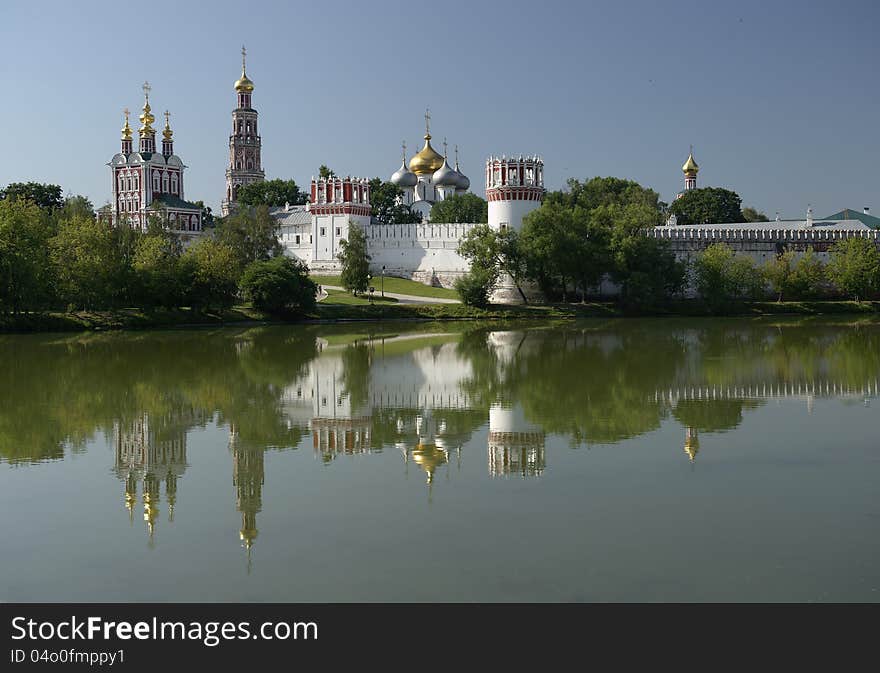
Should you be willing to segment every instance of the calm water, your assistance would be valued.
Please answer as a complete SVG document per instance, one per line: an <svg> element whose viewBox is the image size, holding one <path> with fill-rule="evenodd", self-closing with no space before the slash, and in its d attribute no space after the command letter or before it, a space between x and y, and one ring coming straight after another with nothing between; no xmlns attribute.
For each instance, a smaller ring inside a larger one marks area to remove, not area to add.
<svg viewBox="0 0 880 673"><path fill-rule="evenodd" d="M3 556L1 601L702 601L706 600L873 601L880 599L880 449L878 439L880 324L632 320L522 329L474 326L316 326L207 331L0 337L0 534Z"/></svg>

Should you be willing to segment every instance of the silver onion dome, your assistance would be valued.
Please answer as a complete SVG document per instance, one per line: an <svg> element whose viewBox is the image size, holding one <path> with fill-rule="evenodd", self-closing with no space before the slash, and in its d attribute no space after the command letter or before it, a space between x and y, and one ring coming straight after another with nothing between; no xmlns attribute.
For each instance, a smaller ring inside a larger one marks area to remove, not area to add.
<svg viewBox="0 0 880 673"><path fill-rule="evenodd" d="M458 186L461 175L451 168L446 160L444 158L444 163L438 170L433 173L432 180L436 186L449 186L456 187Z"/></svg>
<svg viewBox="0 0 880 673"><path fill-rule="evenodd" d="M463 174L464 173L459 172L459 179L457 189L463 191L467 191L470 185L470 181L468 177Z"/></svg>
<svg viewBox="0 0 880 673"><path fill-rule="evenodd" d="M415 173L411 172L406 165L405 161L402 161L401 167L392 175L390 179L392 183L402 188L410 188L415 186L418 182L418 178Z"/></svg>

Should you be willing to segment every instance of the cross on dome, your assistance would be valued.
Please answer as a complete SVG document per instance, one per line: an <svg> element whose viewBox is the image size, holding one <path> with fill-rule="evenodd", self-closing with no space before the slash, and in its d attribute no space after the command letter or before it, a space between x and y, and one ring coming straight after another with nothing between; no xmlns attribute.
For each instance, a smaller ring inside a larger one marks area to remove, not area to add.
<svg viewBox="0 0 880 673"><path fill-rule="evenodd" d="M151 86L148 81L145 81L142 87L145 96L145 100L149 101L149 94L151 90Z"/></svg>

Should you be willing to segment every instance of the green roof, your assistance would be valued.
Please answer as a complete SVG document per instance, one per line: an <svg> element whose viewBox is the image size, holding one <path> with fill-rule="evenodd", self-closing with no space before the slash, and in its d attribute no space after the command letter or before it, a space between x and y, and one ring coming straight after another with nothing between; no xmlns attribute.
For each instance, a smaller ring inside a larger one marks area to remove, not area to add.
<svg viewBox="0 0 880 673"><path fill-rule="evenodd" d="M880 229L880 218L857 210L845 209L822 219L827 220L858 220L867 226L874 229Z"/></svg>
<svg viewBox="0 0 880 673"><path fill-rule="evenodd" d="M176 209L184 209L201 211L201 207L196 204L189 202L169 194L162 194L154 197L154 203L158 202L169 208Z"/></svg>

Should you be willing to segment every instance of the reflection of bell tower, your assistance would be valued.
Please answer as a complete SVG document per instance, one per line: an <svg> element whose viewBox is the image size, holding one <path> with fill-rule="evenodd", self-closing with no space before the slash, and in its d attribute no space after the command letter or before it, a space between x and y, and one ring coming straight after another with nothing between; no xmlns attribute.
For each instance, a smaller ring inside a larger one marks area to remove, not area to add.
<svg viewBox="0 0 880 673"><path fill-rule="evenodd" d="M237 429L234 425L230 427L230 448L233 453L233 483L236 493L236 508L242 515L242 526L240 530L240 538L245 548L249 551L258 535L256 520L257 513L261 511L262 501L262 489L264 482L264 450L262 446L245 446L240 441Z"/></svg>
<svg viewBox="0 0 880 673"><path fill-rule="evenodd" d="M690 461L693 463L697 454L699 451L699 439L697 430L691 427L687 427L684 445L684 451L688 456Z"/></svg>
<svg viewBox="0 0 880 673"><path fill-rule="evenodd" d="M496 403L490 409L488 447L488 469L490 476L507 476L518 474L522 477L533 477L541 475L546 466L545 455L545 435L542 429L528 422L521 407L517 405L508 408Z"/></svg>
<svg viewBox="0 0 880 673"><path fill-rule="evenodd" d="M178 479L186 471L186 431L180 427L184 418L154 417L145 413L128 422L116 422L114 429L115 451L115 473L125 481L124 503L133 523L138 491L138 482L142 480L143 517L149 533L150 544L153 544L156 525L160 513L161 489L163 481L169 508L168 515L169 521L173 521Z"/></svg>

